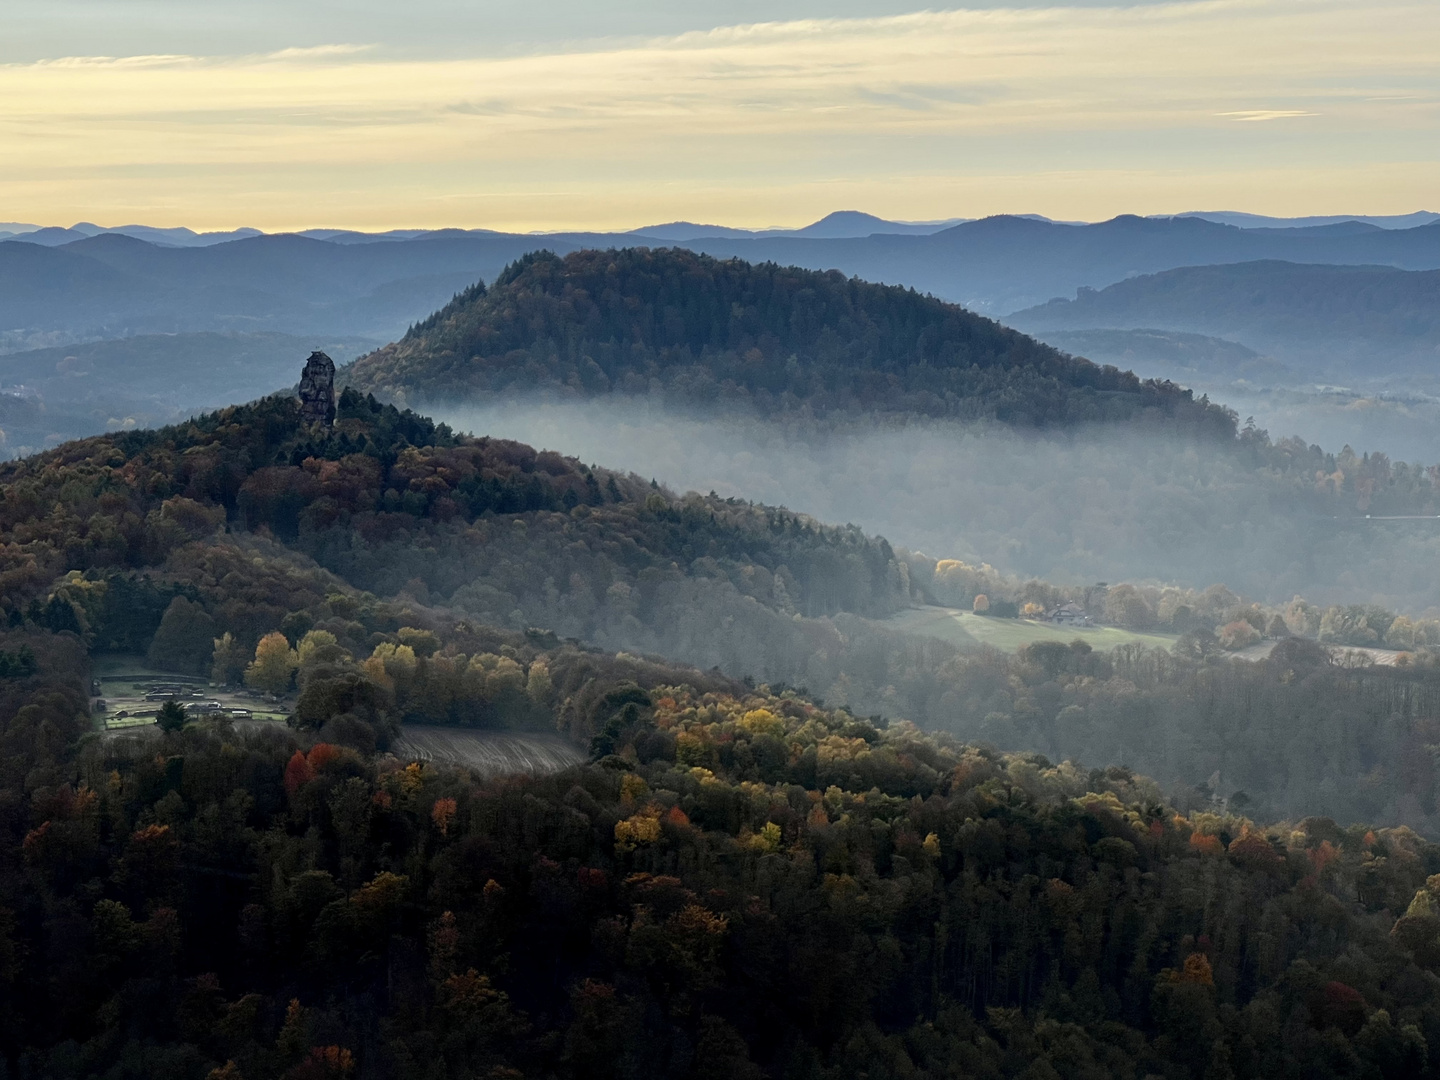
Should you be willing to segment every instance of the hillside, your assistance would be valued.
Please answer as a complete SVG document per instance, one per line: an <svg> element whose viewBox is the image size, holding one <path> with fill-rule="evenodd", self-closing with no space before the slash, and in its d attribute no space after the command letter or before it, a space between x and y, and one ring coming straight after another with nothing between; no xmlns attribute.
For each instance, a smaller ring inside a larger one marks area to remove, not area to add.
<svg viewBox="0 0 1440 1080"><path fill-rule="evenodd" d="M295 401L277 397L158 431L126 432L70 444L0 468L0 611L8 625L76 639L93 650L144 654L170 670L234 680L276 632L297 649L310 629L324 633L341 654L386 674L389 717L368 739L384 745L393 723L544 726L555 718L500 692L519 685L454 660L420 664L434 651L584 665L581 643L609 658L649 654L711 672L708 678L798 686L859 714L900 717L968 739L1094 762L1125 760L1185 793L1220 772L1224 797L1243 789L1256 812L1274 818L1323 812L1345 822L1401 823L1440 836L1436 774L1411 767L1414 744L1434 740L1430 727L1440 679L1431 651L1440 641L1440 624L1376 608L1320 608L1301 601L1265 609L1225 590L1110 589L1103 618L1130 631L1182 635L1174 650L1123 649L1111 656L1080 645L1036 641L1009 656L901 633L878 621L928 599L967 608L980 591L1013 604L1092 603L1094 591L1005 578L989 569L893 551L885 540L744 500L685 494L502 439L456 437L442 426L347 391L335 430L323 436L300 425ZM1263 666L1227 660L1221 648L1240 631L1253 637L1298 633L1346 644L1382 644L1414 654L1404 666L1357 672L1319 653L1279 648ZM1429 490L1421 474L1407 479L1413 491ZM394 658L399 646L413 649L413 663Z"/></svg>
<svg viewBox="0 0 1440 1080"><path fill-rule="evenodd" d="M1187 266L1281 259L1294 263L1371 264L1419 270L1440 269L1440 225L1382 229L1364 226L1246 229L1199 219L1122 219L1076 226L1016 216L966 222L925 235L816 235L821 232L890 230L896 224L844 213L788 235L693 235L706 229L663 228L628 234L509 235L478 230L399 231L374 235L320 229L305 235L192 237L142 229L86 235L58 229L0 242L0 355L55 347L77 356L76 345L142 337L141 343L110 347L155 370L167 387L163 395L97 392L82 379L64 378L38 388L0 361L0 378L8 390L23 381L33 393L0 399L3 453L15 453L105 429L110 420L155 423L275 389L284 383L256 384L273 357L246 369L254 378L225 381L220 394L179 349L162 343L162 336L289 334L319 348L370 342L391 341L478 280L493 281L510 263L540 248L561 255L586 248L661 241L726 258L830 270L917 289L985 313L1012 312L1085 287L1100 289L1131 276ZM1303 363L1330 349L1381 342L1367 357L1365 371L1383 382L1398 369L1414 377L1414 344L1400 322L1379 324L1339 304L1334 311L1335 334L1310 340L1302 317L1296 338ZM1335 446L1371 433L1332 421L1324 407L1273 411L1247 401L1240 405L1328 445L1325 433L1337 431ZM1007 389L979 378L961 391L991 398L980 415L1004 413ZM1429 418L1405 422L1407 457L1423 442ZM1024 386L1025 394L1054 395L1055 386ZM1170 377L1170 367L1145 366L1145 374ZM1376 295L1378 309L1394 309L1388 297ZM1093 359L1107 363L1115 354L1099 349ZM1066 408L1050 399L1041 411ZM166 246L203 240L206 246ZM1137 370L1121 356L1121 370Z"/></svg>
<svg viewBox="0 0 1440 1080"><path fill-rule="evenodd" d="M1100 328L1081 330L1059 329L1037 329L1031 332L1037 339L1069 353L1137 372L1147 377L1168 378L1188 386L1224 384L1237 379L1284 381L1301 378L1300 373L1238 342L1216 337L1173 330Z"/></svg>
<svg viewBox="0 0 1440 1080"><path fill-rule="evenodd" d="M1310 376L1336 372L1372 378L1430 369L1440 341L1440 271L1408 271L1380 266L1330 266L1266 261L1227 265L1193 266L1132 278L1095 291L1083 290L1074 300L1056 300L1012 314L1006 322L1029 332L1156 328L1229 338L1260 350Z"/></svg>
<svg viewBox="0 0 1440 1080"><path fill-rule="evenodd" d="M750 405L762 411L856 412L994 419L1033 427L1159 415L1201 430L1233 431L1233 418L1174 387L1070 357L958 307L904 289L869 284L838 274L712 259L675 248L528 255L501 274L488 289L478 284L416 326L400 341L358 361L343 374L350 386L402 401L429 402L542 392L583 397L660 389L682 404Z"/></svg>
<svg viewBox="0 0 1440 1080"><path fill-rule="evenodd" d="M1314 1075L1338 1057L1383 1078L1427 1076L1440 1041L1440 850L1400 822L1433 831L1439 777L1429 766L1440 670L1423 648L1403 667L1346 668L1313 642L1282 641L1263 664L1226 660L1197 626L1259 613L1220 589L1196 596L1111 588L1106 611L1187 633L1173 652L1035 641L1010 656L888 634L865 622L932 590L952 600L1018 587L974 568L898 556L879 540L750 503L686 495L500 439L470 439L348 391L333 431L304 427L290 398L228 408L173 428L101 436L0 467L0 944L0 1055L21 1075L377 1077L488 1077L907 1076L1102 1076ZM196 720L136 734L95 731L88 692L92 657L117 651L281 694L290 725ZM416 738L474 731L556 732L587 760L557 775L492 779L402 755ZM767 664L824 677L852 702L737 680ZM670 652L729 647L724 672L616 651L626 633ZM911 711L982 746L898 721ZM1154 762L1171 790L1113 763ZM559 640L572 627L605 648ZM861 718L864 695L889 717ZM1050 599L1037 582L1014 597Z"/></svg>
<svg viewBox="0 0 1440 1080"><path fill-rule="evenodd" d="M523 631L530 627L608 647L661 653L703 666L761 675L767 653L788 666L810 654L830 631L806 621L842 614L881 618L913 602L907 567L884 540L778 509L723 498L678 497L651 483L499 439L458 439L441 426L350 392L342 396L338 426L322 439L300 427L294 399L272 398L159 431L129 432L77 442L0 468L0 534L12 539L0 556L0 605L13 619L109 639L111 618L130 626L112 647L143 651L176 588L193 598L208 593L206 607L247 649L285 617L284 600L232 599L204 567L244 561L233 537L258 538L353 587L414 605L440 604L483 623ZM100 582L154 571L171 583L140 604L129 586L92 593L65 583L68 570ZM210 636L200 635L183 666L208 671ZM94 608L112 601L134 609Z"/></svg>
<svg viewBox="0 0 1440 1080"><path fill-rule="evenodd" d="M207 720L141 737L76 741L87 670L74 638L10 631L0 636L9 672L0 682L5 814L0 820L0 898L4 919L0 1054L21 1076L316 1077L509 1077L602 1078L927 1077L1079 1077L1340 1075L1430 1077L1440 1039L1440 919L1435 914L1440 850L1405 829L1342 828L1324 817L1272 828L1214 809L1184 813L1128 768L1085 769L925 736L908 725L878 726L787 692L753 691L688 670L592 656L541 657L509 640L465 662L455 640L411 627L381 636L387 660L363 665L311 632L297 725L250 733ZM555 718L590 745L590 762L550 777L484 780L461 769L410 762L354 744L363 716L383 727L389 689L461 667L509 701Z"/></svg>

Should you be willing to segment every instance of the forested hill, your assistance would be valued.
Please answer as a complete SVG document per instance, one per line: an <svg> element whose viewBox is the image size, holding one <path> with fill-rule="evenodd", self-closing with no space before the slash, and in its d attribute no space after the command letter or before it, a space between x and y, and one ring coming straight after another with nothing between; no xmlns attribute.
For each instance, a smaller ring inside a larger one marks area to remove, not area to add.
<svg viewBox="0 0 1440 1080"><path fill-rule="evenodd" d="M1180 1078L1430 1078L1440 1061L1440 850L1405 829L1340 828L1323 818L1268 829L1231 813L1177 812L1144 777L961 745L899 724L885 728L805 700L623 657L540 655L514 639L464 662L479 641L401 627L361 666L319 628L302 637L304 689L295 727L249 732L208 720L134 739L84 738L84 652L66 635L0 631L9 669L0 680L0 945L0 1060L7 1076L148 1078L694 1080ZM554 776L483 781L461 769L400 759L354 744L359 715L381 721L405 688L430 696L463 678L590 738L591 762ZM317 605L329 625L343 625L339 594Z"/></svg>
<svg viewBox="0 0 1440 1080"><path fill-rule="evenodd" d="M315 559L356 586L387 596L406 590L422 599L447 597L466 586L472 609L503 622L522 603L549 627L591 638L597 591L631 612L651 615L666 587L692 577L730 588L786 615L888 614L911 602L906 569L883 539L868 537L856 528L826 526L798 513L712 497L679 499L653 484L501 439L457 437L444 426L346 390L340 397L337 425L324 431L300 425L297 401L282 396L224 410L169 428L96 437L0 467L0 533L10 540L0 557L0 606L27 614L64 570L101 572L157 565L179 546L228 527L272 537Z"/></svg>
<svg viewBox="0 0 1440 1080"><path fill-rule="evenodd" d="M1424 663L1382 674L1339 669L1318 646L1284 643L1266 664L1240 667L1205 652L1094 654L1082 643L974 658L842 634L802 613L886 612L911 595L905 567L882 541L777 509L687 496L503 440L469 439L350 390L333 429L303 426L295 400L277 397L166 429L94 437L0 469L0 1077L633 1080L847 1080L851 1077L1114 1078L1434 1077L1440 1054L1440 849L1411 831L1311 817L1265 827L1214 795L1175 804L1126 767L1094 768L964 744L773 685L752 687L723 674L557 640L551 616L594 635L649 634L678 652L724 637L762 653L806 646L816 668L843 658L856 683L924 685L946 713L978 712L998 743L1031 729L1128 753L1156 742L1157 717L1180 717L1161 737L1192 766L1287 774L1302 799L1407 786L1405 798L1433 807L1436 699ZM175 701L141 734L96 730L88 692L94 653L147 651L152 664L294 697L290 724L188 718ZM494 779L385 752L411 724L560 731L585 749L588 761L554 776Z"/></svg>
<svg viewBox="0 0 1440 1080"><path fill-rule="evenodd" d="M997 420L1034 427L1159 416L1194 428L1234 433L1234 416L1171 384L1140 380L1134 374L1076 359L965 310L904 288L866 283L843 274L711 258L681 250L630 249L530 254L508 267L489 288L477 283L393 344L357 361L342 375L352 386L401 401L432 403L538 391L574 396L663 391L678 401L696 405L748 403L766 413L800 408L819 413L854 410Z"/></svg>

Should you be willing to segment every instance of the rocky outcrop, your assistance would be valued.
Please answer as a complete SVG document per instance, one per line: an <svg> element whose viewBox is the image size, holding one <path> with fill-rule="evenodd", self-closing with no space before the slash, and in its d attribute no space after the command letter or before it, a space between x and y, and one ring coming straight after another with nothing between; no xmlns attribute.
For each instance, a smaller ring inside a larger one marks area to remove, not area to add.
<svg viewBox="0 0 1440 1080"><path fill-rule="evenodd" d="M301 403L301 418L304 423L333 424L336 414L334 386L335 364L327 354L316 350L309 357L303 370L298 391Z"/></svg>

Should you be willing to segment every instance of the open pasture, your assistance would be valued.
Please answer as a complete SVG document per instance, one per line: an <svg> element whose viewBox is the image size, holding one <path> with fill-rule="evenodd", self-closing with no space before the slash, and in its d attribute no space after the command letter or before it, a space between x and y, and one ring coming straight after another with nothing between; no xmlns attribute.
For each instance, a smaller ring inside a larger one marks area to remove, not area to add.
<svg viewBox="0 0 1440 1080"><path fill-rule="evenodd" d="M1076 640L1084 641L1097 650L1108 650L1121 645L1136 644L1169 649L1178 638L1172 635L1139 633L1109 626L1068 626L1028 619L981 616L964 610L939 607L925 607L901 612L884 621L884 625L901 632L934 637L962 646L988 645L1006 652L1013 652L1022 646L1041 641L1056 641L1067 644Z"/></svg>

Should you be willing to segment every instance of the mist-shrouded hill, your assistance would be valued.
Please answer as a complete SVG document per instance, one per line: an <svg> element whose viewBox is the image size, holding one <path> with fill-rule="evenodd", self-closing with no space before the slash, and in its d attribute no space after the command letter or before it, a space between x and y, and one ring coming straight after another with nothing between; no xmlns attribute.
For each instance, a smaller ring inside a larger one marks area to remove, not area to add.
<svg viewBox="0 0 1440 1080"><path fill-rule="evenodd" d="M963 598L975 582L1010 602L1093 598L1095 591L1001 578L992 569L901 552L873 533L746 500L677 492L641 478L495 437L471 438L346 390L333 428L302 423L297 401L280 395L159 430L123 432L70 443L0 469L0 609L6 626L93 648L144 652L173 670L228 681L288 635L304 678L319 679L326 693L300 707L297 723L373 749L398 722L477 727L550 723L588 738L605 733L586 718L606 668L645 669L637 653L691 666L683 678L719 687L736 680L803 687L853 714L903 718L965 738L1087 762L1123 761L1149 771L1195 806L1244 790L1252 806L1275 819L1323 812L1344 821L1402 822L1440 836L1434 775L1403 768L1415 740L1428 737L1440 673L1426 642L1437 627L1366 607L1322 612L1300 599L1264 611L1229 590L1111 589L1095 610L1108 620L1189 635L1157 653L1134 645L1110 655L1064 641L1030 644L1011 655L906 633L886 621L938 592ZM1242 621L1250 635L1341 632L1360 641L1369 625L1418 651L1403 665L1359 671L1338 662L1315 640L1281 643L1263 665L1225 657L1209 628ZM1396 772L1396 783L1374 783L1377 768Z"/></svg>
<svg viewBox="0 0 1440 1080"><path fill-rule="evenodd" d="M401 401L432 402L539 393L582 398L657 390L685 406L751 407L765 413L850 413L989 419L1034 426L1161 416L1191 428L1233 431L1233 418L1171 385L1151 382L1060 353L973 313L903 288L869 284L840 274L708 258L682 249L628 249L528 256L507 269L488 289L479 284L419 324L398 342L361 359L344 373L349 385Z"/></svg>
<svg viewBox="0 0 1440 1080"><path fill-rule="evenodd" d="M830 270L909 287L991 314L1025 308L1086 287L1100 289L1130 277L1183 267L1269 260L1337 265L1358 264L1425 270L1440 268L1440 224L1384 229L1360 221L1250 229L1195 218L1151 219L1124 217L1091 225L1058 223L1036 218L1000 217L964 223L928 235L794 236L795 232L865 231L895 226L842 213L785 236L721 235L695 241L665 226L630 236L591 234L523 236L473 230L400 230L373 235L322 228L303 235L247 236L197 247L168 246L196 238L144 229L51 237L59 246L41 246L34 231L0 244L0 353L138 336L183 333L280 333L327 341L350 338L391 341L478 280L493 281L507 265L529 252L664 243L729 257ZM1432 456L1424 406L1357 403L1357 408L1304 398L1274 409L1231 389L1233 378L1210 384L1181 371L1186 383L1265 421L1279 433L1297 433L1328 446L1348 441L1413 456ZM1091 358L1148 376L1170 377L1171 368L1097 349ZM1404 439L1394 447L1370 441L1371 417L1396 411ZM1394 364L1410 363L1383 350L1367 359L1365 374L1387 380ZM5 402L0 428L34 420L32 404ZM87 415L88 405L64 400L68 386L53 385L46 407ZM34 422L36 435L63 437L100 429ZM1339 320L1334 341L1354 340L1354 330ZM184 387L191 371L181 365L174 369L176 387ZM190 407L209 407L214 397L195 397ZM1419 391L1412 362L1404 377ZM36 445L29 434L11 446ZM1252 384L1284 380L1247 377Z"/></svg>
<svg viewBox="0 0 1440 1080"><path fill-rule="evenodd" d="M709 260L679 250L530 256L488 289L474 288L395 343L341 373L356 388L433 408L461 429L493 432L601 460L687 487L785 504L831 520L851 521L933 555L991 562L1008 572L1070 583L1136 577L1200 588L1219 580L1275 602L1300 593L1336 602L1440 604L1423 569L1436 545L1436 495L1423 456L1411 465L1250 429L1237 433L1234 414L1162 385L1060 354L957 308L909 292L812 272ZM1175 422L1152 422L1169 402ZM1110 380L1102 392L1087 380Z"/></svg>
<svg viewBox="0 0 1440 1080"><path fill-rule="evenodd" d="M306 423L296 400L279 395L161 429L101 435L0 466L0 898L0 1055L36 1075L261 1077L428 1076L680 1077L973 1076L1320 1076L1337 1059L1359 1076L1425 1077L1440 1019L1440 859L1436 772L1429 767L1440 663L1423 648L1402 667L1345 666L1314 640L1283 640L1263 662L1226 659L1202 633L1168 651L1040 641L1010 655L888 633L871 619L916 601L907 560L874 535L743 500L687 494L500 438L468 438L349 390L334 425ZM90 691L94 659L112 654L284 703L289 722L207 716L175 699L111 728ZM412 758L418 726L432 745L535 732L571 741L562 773L485 779L457 763ZM778 682L785 673L824 682L828 703ZM1238 596L1209 591L1215 613L1248 610ZM973 569L926 562L935 578Z"/></svg>
<svg viewBox="0 0 1440 1080"><path fill-rule="evenodd" d="M1440 271L1408 271L1382 266L1332 266L1265 261L1236 264L1188 267L1130 279L1099 290L1082 290L1074 300L1057 300L1010 315L1006 322L1033 332L1154 328L1210 335L1236 340L1278 359L1312 381L1329 376L1374 380L1407 375L1432 376L1440 351Z"/></svg>

